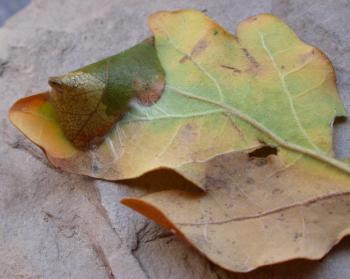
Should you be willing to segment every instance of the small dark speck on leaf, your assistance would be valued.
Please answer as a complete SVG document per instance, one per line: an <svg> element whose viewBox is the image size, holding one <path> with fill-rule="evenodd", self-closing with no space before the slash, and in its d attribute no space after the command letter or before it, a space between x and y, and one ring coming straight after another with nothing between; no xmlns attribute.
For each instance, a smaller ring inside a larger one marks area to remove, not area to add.
<svg viewBox="0 0 350 279"><path fill-rule="evenodd" d="M255 150L250 153L249 152L249 157L252 158L265 158L271 155L277 155L278 151L278 149L276 147L264 146L260 148Z"/></svg>
<svg viewBox="0 0 350 279"><path fill-rule="evenodd" d="M98 165L93 162L91 167L93 172L96 172L100 169Z"/></svg>
<svg viewBox="0 0 350 279"><path fill-rule="evenodd" d="M253 178L249 177L246 179L246 183L249 184L254 184L255 182L255 180Z"/></svg>
<svg viewBox="0 0 350 279"><path fill-rule="evenodd" d="M190 61L190 57L188 55L184 55L179 61L179 63L183 64L184 63L188 61L189 59Z"/></svg>
<svg viewBox="0 0 350 279"><path fill-rule="evenodd" d="M303 236L303 234L301 233L295 233L294 236L294 241L298 240L299 238Z"/></svg>
<svg viewBox="0 0 350 279"><path fill-rule="evenodd" d="M232 66L225 65L221 65L221 67L227 69L231 70L235 73L241 73L241 70L238 69Z"/></svg>

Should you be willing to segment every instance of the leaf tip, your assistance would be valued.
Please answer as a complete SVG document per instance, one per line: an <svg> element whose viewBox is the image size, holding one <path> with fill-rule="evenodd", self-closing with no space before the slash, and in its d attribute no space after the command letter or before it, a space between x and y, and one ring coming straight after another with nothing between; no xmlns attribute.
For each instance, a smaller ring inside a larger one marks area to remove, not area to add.
<svg viewBox="0 0 350 279"><path fill-rule="evenodd" d="M50 156L57 158L71 158L77 151L63 135L55 119L53 111L48 101L48 93L46 92L17 100L10 108L8 114L9 119L14 126L20 131L30 140L41 148Z"/></svg>
<svg viewBox="0 0 350 279"><path fill-rule="evenodd" d="M144 199L140 198L133 198L129 197L131 198L123 198L120 202L124 205L136 211L141 214L157 223L166 229L170 230L174 230L176 228L163 213L156 207L148 202Z"/></svg>

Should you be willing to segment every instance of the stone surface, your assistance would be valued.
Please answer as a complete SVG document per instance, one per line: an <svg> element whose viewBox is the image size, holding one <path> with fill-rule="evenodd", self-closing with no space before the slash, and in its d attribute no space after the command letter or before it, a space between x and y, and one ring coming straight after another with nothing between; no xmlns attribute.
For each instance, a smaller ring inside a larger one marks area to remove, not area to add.
<svg viewBox="0 0 350 279"><path fill-rule="evenodd" d="M7 110L17 98L47 89L47 76L59 75L130 47L150 34L145 23L148 15L155 11L165 9L194 8L203 10L220 24L232 32L239 21L248 16L263 12L271 12L287 22L301 38L325 51L333 62L337 73L339 91L349 113L350 110L350 26L347 21L350 16L350 2L344 0L326 1L278 0L268 1L250 0L228 1L222 0L188 1L168 0L148 1L134 0L124 1L102 0L63 0L59 1L33 0L31 4L7 22L0 30L0 87L2 99L0 106L0 278L36 278L59 279L63 278L120 279L136 278L179 279L195 278L268 279L290 278L297 279L337 279L350 278L350 238L345 239L322 261L306 261L300 260L263 268L248 274L238 274L227 272L213 265L191 248L171 234L162 230L158 226L119 204L121 197L145 194L148 187L132 187L60 172L49 164L42 153L15 130L7 120ZM350 126L347 121L337 125L334 143L337 156L350 156Z"/></svg>

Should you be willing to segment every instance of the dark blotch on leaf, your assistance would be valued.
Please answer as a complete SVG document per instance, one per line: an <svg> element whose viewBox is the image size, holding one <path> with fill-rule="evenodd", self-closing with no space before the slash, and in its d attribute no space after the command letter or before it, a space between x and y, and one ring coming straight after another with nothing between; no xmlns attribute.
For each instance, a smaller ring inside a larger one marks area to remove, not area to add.
<svg viewBox="0 0 350 279"><path fill-rule="evenodd" d="M249 152L249 157L252 158L265 158L271 155L277 155L278 151L278 149L276 147L264 146L260 148L255 150L250 153Z"/></svg>

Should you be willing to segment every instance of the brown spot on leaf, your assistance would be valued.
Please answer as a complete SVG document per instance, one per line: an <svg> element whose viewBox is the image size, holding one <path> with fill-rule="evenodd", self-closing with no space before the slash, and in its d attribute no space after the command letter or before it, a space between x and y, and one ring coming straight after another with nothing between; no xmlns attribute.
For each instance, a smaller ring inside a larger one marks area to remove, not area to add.
<svg viewBox="0 0 350 279"><path fill-rule="evenodd" d="M202 39L200 40L199 40L193 48L191 52L191 56L194 57L198 55L207 48L208 44L208 43L206 39Z"/></svg>
<svg viewBox="0 0 350 279"><path fill-rule="evenodd" d="M253 178L249 177L246 179L246 183L249 184L254 184L255 182L255 180Z"/></svg>
<svg viewBox="0 0 350 279"><path fill-rule="evenodd" d="M142 83L139 79L135 79L133 82L133 88L134 88L137 99L141 104L145 106L149 106L153 104L158 101L162 94L164 89L165 84L164 77L162 76L150 86L144 85Z"/></svg>
<svg viewBox="0 0 350 279"><path fill-rule="evenodd" d="M242 48L242 50L244 54L249 61L252 65L253 66L256 68L260 67L259 66L259 64L256 60L250 53L246 48Z"/></svg>
<svg viewBox="0 0 350 279"><path fill-rule="evenodd" d="M232 66L224 65L220 65L221 67L227 69L231 70L235 73L241 73L241 70L238 69Z"/></svg>
<svg viewBox="0 0 350 279"><path fill-rule="evenodd" d="M299 56L299 60L300 58L301 63L305 63L313 57L315 53L315 51L316 50L312 49L313 50L306 53L301 53Z"/></svg>
<svg viewBox="0 0 350 279"><path fill-rule="evenodd" d="M304 235L302 233L298 233L298 232L294 234L294 241L296 241Z"/></svg>
<svg viewBox="0 0 350 279"><path fill-rule="evenodd" d="M191 51L190 55L184 55L179 61L181 64L186 62L192 58L196 57L197 56L203 51L207 48L208 44L207 40L205 39L200 39L195 45Z"/></svg>
<svg viewBox="0 0 350 279"><path fill-rule="evenodd" d="M184 63L189 60L190 60L190 57L188 55L184 55L179 61L179 63L183 64Z"/></svg>

